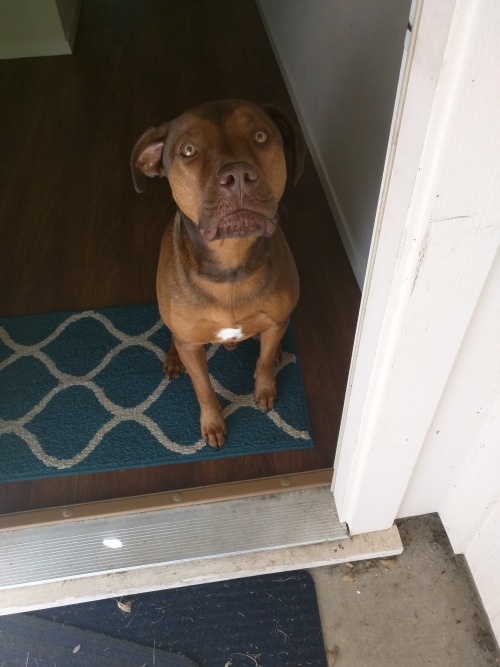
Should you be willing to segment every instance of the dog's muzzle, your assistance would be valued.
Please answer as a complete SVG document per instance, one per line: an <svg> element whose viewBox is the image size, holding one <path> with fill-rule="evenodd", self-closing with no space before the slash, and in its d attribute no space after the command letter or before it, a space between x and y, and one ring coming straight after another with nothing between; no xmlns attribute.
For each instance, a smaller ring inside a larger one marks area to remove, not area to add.
<svg viewBox="0 0 500 667"><path fill-rule="evenodd" d="M267 218L259 213L247 210L239 210L227 216L217 223L208 224L200 223L200 233L205 240L210 241L225 238L245 238L253 236L270 236L275 232L277 224L277 217Z"/></svg>

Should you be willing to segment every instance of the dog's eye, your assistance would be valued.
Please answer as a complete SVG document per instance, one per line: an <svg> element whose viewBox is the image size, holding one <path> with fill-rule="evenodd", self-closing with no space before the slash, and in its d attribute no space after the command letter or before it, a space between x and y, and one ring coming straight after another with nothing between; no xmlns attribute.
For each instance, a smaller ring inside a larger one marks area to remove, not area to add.
<svg viewBox="0 0 500 667"><path fill-rule="evenodd" d="M193 157L197 152L196 148L191 144L183 144L180 149L180 153L185 157Z"/></svg>
<svg viewBox="0 0 500 667"><path fill-rule="evenodd" d="M269 138L269 135L264 130L260 130L255 133L254 138L256 142L256 143L263 144L267 142Z"/></svg>

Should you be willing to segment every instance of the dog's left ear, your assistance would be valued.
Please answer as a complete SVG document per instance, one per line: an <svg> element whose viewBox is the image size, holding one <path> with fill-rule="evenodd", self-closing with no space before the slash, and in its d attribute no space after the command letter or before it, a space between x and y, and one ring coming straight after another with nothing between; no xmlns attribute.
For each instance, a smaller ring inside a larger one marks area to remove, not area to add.
<svg viewBox="0 0 500 667"><path fill-rule="evenodd" d="M166 123L158 127L153 127L147 130L140 138L134 146L131 157L131 167L133 180L136 191L140 193L146 189L148 181L146 177L162 176L166 176L165 170L163 166L163 152L170 123Z"/></svg>
<svg viewBox="0 0 500 667"><path fill-rule="evenodd" d="M305 141L302 133L300 129L289 117L286 113L277 107L271 104L265 104L262 107L265 112L271 118L278 128L282 136L285 149L291 157L291 172L293 175L293 182L295 186L303 173L306 147Z"/></svg>

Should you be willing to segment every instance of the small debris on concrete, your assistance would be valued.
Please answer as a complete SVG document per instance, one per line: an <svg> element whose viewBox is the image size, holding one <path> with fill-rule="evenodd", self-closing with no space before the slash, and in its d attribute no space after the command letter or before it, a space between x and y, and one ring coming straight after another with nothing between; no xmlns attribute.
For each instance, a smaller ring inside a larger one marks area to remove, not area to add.
<svg viewBox="0 0 500 667"><path fill-rule="evenodd" d="M117 605L120 610L125 613L131 613L132 608L134 600L123 601L117 600Z"/></svg>
<svg viewBox="0 0 500 667"><path fill-rule="evenodd" d="M333 667L334 664L338 656L340 651L340 647L335 645L332 649L328 649L326 652L327 660L328 667Z"/></svg>

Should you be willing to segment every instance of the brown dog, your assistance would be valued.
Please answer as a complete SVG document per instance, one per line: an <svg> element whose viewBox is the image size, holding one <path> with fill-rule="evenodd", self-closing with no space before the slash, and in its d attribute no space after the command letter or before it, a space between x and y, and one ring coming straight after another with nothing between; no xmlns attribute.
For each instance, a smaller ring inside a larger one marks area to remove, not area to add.
<svg viewBox="0 0 500 667"><path fill-rule="evenodd" d="M302 173L305 147L301 134L286 115L276 109L236 100L226 100L202 105L159 127L149 129L133 148L131 163L136 191L143 192L148 177L163 176L168 178L178 210L165 232L161 246L157 277L157 297L162 318L172 333L172 345L165 362L165 374L176 378L185 367L191 377L200 407L201 434L213 448L220 448L224 442L226 427L217 398L210 382L204 346L208 343L224 343L229 350L239 341L260 334L260 354L256 365L254 396L261 410L273 409L276 398L274 365L282 337L299 296L299 283L295 264L278 222L278 205L283 194L287 175L284 147L289 155L295 184Z"/></svg>

